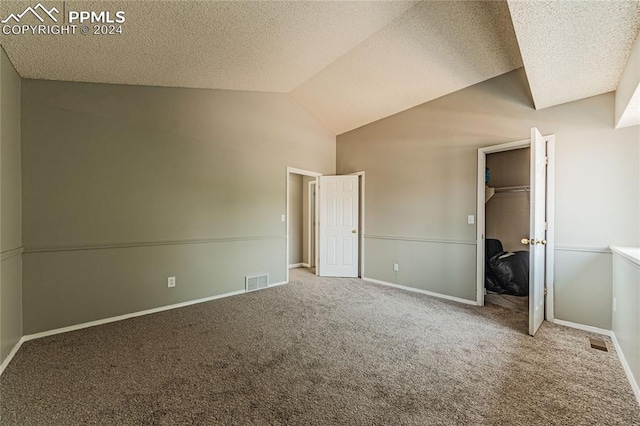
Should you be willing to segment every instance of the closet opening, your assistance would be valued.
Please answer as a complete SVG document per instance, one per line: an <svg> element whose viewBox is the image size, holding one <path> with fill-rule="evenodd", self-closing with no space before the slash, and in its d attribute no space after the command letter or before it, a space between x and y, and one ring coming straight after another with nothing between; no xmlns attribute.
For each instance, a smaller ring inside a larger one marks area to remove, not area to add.
<svg viewBox="0 0 640 426"><path fill-rule="evenodd" d="M485 303L498 305L513 311L514 315L521 315L523 319L528 318L529 300L529 243L522 241L528 239L530 228L530 157L531 151L530 146L511 150L493 153L486 155L485 186Z"/></svg>
<svg viewBox="0 0 640 426"><path fill-rule="evenodd" d="M483 306L487 303L499 305L528 317L528 333L533 336L545 320L554 321L554 229L555 135L544 136L535 128L531 128L531 139L481 148L478 149L477 202L477 305Z"/></svg>

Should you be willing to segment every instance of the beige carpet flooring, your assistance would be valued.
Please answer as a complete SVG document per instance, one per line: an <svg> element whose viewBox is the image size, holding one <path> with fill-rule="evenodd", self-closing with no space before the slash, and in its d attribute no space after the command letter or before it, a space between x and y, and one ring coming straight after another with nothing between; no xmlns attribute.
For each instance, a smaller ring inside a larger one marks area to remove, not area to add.
<svg viewBox="0 0 640 426"><path fill-rule="evenodd" d="M293 270L291 284L243 295L26 342L0 379L0 424L5 425L271 425L640 425L640 409L616 355L588 348L587 333L545 323L535 339L526 335L526 318L500 306L473 307L352 279L320 279L303 270Z"/></svg>
<svg viewBox="0 0 640 426"><path fill-rule="evenodd" d="M485 304L489 304L501 306L505 308L525 316L528 320L528 312L529 298L525 296L517 296L502 294L489 293L485 295Z"/></svg>

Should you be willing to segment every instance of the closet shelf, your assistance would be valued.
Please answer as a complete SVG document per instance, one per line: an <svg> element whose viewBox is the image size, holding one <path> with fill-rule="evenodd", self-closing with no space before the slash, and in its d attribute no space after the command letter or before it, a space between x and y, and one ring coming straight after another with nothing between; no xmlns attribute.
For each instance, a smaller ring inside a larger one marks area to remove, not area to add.
<svg viewBox="0 0 640 426"><path fill-rule="evenodd" d="M530 192L530 186L525 185L523 186L497 187L493 187L485 186L485 204L497 193L509 193L526 192Z"/></svg>
<svg viewBox="0 0 640 426"><path fill-rule="evenodd" d="M487 203L491 197L495 194L495 188L487 186L485 186L485 203Z"/></svg>
<svg viewBox="0 0 640 426"><path fill-rule="evenodd" d="M522 192L528 192L530 191L530 187L529 185L526 185L522 186L517 186L503 187L499 187L495 188L495 192L498 193Z"/></svg>

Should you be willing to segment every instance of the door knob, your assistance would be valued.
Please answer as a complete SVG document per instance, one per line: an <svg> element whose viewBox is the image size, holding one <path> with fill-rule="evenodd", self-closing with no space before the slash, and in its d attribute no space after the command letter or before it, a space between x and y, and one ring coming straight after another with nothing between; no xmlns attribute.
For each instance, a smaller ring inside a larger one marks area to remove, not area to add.
<svg viewBox="0 0 640 426"><path fill-rule="evenodd" d="M355 234L357 233L357 230L352 230L352 233Z"/></svg>
<svg viewBox="0 0 640 426"><path fill-rule="evenodd" d="M523 238L522 240L521 238L521 243L525 245L534 245L538 244L545 245L547 244L547 241L545 239L541 240L537 240L533 239Z"/></svg>

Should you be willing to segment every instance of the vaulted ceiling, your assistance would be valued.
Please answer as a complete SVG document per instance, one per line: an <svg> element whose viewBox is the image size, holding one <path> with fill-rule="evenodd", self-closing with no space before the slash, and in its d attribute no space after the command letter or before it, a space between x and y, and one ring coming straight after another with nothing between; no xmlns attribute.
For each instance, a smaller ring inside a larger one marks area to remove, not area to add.
<svg viewBox="0 0 640 426"><path fill-rule="evenodd" d="M510 1L509 6L529 83L536 108L544 108L616 90L632 46L640 28L640 1L536 1L532 2Z"/></svg>
<svg viewBox="0 0 640 426"><path fill-rule="evenodd" d="M58 8L60 21L70 10L125 12L126 20L122 25L123 35L0 35L0 41L20 75L25 78L72 81L288 93L333 131L338 134L524 66L536 108L543 108L616 90L640 27L640 1L419 1L297 2L265 1L54 1L41 0L45 8ZM37 5L37 1L0 1L0 21ZM26 14L19 24L40 24L35 17Z"/></svg>

